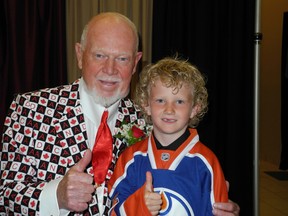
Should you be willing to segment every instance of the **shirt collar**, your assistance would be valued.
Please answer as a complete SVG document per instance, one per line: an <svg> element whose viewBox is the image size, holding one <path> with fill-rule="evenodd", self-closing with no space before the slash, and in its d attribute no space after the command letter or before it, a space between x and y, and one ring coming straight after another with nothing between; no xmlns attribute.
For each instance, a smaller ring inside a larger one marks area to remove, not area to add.
<svg viewBox="0 0 288 216"><path fill-rule="evenodd" d="M162 146L162 145L157 139L154 135L154 132L153 135L156 145L157 149L163 149L176 151L179 146L187 140L190 135L190 132L188 126L187 128L183 134L177 139L173 142L166 146Z"/></svg>

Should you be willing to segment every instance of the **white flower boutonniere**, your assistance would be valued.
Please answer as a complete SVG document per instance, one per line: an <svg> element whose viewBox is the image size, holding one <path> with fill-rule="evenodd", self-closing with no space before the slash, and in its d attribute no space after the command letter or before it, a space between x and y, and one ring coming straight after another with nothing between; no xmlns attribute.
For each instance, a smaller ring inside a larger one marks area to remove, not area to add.
<svg viewBox="0 0 288 216"><path fill-rule="evenodd" d="M152 129L152 126L137 125L136 122L130 123L128 123L122 122L122 126L121 124L120 129L117 134L113 135L117 138L125 140L125 141L129 147L130 146L133 145L133 144L142 140L147 137L151 133Z"/></svg>

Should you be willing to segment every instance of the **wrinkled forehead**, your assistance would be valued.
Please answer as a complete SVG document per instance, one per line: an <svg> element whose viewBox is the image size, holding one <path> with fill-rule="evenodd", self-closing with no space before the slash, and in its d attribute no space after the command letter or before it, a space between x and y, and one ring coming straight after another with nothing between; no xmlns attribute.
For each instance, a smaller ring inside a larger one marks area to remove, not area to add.
<svg viewBox="0 0 288 216"><path fill-rule="evenodd" d="M94 17L88 24L87 29L87 37L99 37L100 35L104 35L107 37L111 36L114 40L118 40L118 43L122 41L127 43L127 46L132 45L133 51L137 51L138 45L138 35L137 30L134 24L126 17L118 14L110 13L105 13Z"/></svg>

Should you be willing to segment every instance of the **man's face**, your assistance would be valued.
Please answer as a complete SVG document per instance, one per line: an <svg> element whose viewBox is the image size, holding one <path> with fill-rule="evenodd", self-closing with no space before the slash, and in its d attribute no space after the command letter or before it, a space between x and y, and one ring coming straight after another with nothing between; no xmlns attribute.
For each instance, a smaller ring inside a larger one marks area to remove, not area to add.
<svg viewBox="0 0 288 216"><path fill-rule="evenodd" d="M76 49L78 61L78 65L82 71L83 78L89 90L94 97L100 97L110 105L119 99L125 97L128 93L132 76L136 70L136 66L142 55L140 52L135 53L135 38L131 30L127 24L111 22L108 23L102 20L90 26L87 35L86 45L83 49L80 44L76 44Z"/></svg>

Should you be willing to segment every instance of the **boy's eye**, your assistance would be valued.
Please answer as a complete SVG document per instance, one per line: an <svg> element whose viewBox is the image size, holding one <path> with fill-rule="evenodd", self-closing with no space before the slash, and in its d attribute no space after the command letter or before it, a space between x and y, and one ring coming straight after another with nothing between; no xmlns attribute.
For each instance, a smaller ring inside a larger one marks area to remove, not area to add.
<svg viewBox="0 0 288 216"><path fill-rule="evenodd" d="M184 100L177 100L177 104L183 104L184 102Z"/></svg>
<svg viewBox="0 0 288 216"><path fill-rule="evenodd" d="M165 101L162 99L156 99L156 102L159 103L163 103Z"/></svg>

